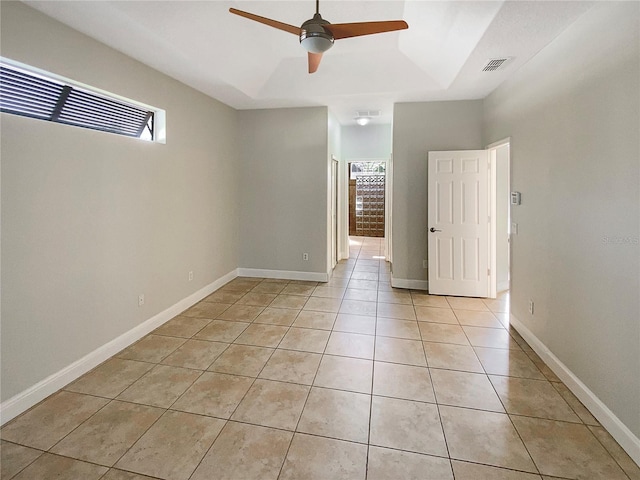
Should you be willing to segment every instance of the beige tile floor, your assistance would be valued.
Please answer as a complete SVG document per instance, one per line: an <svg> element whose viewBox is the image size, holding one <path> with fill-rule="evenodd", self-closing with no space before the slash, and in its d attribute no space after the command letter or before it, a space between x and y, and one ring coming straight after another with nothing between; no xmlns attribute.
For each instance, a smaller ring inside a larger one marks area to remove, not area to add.
<svg viewBox="0 0 640 480"><path fill-rule="evenodd" d="M640 469L520 337L508 327L508 293L495 300L440 297L390 288L388 266L382 258L382 239L352 238L352 258L337 265L331 281L325 284L238 278L2 428L1 479L68 479L139 480L153 478L183 480L244 479L414 479L429 480L640 479Z"/></svg>

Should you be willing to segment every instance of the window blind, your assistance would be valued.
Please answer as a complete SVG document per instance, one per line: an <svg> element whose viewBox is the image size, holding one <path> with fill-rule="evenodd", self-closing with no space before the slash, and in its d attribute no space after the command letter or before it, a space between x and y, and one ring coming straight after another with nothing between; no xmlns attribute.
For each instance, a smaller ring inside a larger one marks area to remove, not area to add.
<svg viewBox="0 0 640 480"><path fill-rule="evenodd" d="M128 104L118 99L108 97L51 79L4 64L0 64L0 111L19 115L138 138L148 129L147 136L153 137L153 111L142 108L136 105Z"/></svg>

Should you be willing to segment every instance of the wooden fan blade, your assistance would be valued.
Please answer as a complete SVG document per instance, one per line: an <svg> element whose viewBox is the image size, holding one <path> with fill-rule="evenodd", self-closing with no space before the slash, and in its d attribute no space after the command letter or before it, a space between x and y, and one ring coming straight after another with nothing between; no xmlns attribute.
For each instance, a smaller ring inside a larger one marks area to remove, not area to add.
<svg viewBox="0 0 640 480"><path fill-rule="evenodd" d="M357 23L331 24L323 25L323 27L331 32L335 40L359 36L381 33L400 30L407 29L409 24L402 20L395 20L393 21L359 22Z"/></svg>
<svg viewBox="0 0 640 480"><path fill-rule="evenodd" d="M281 30L294 34L299 36L301 32L301 28L292 25L281 22L264 17L232 8L230 8L228 12L238 15L258 22L272 27Z"/></svg>
<svg viewBox="0 0 640 480"><path fill-rule="evenodd" d="M323 53L314 53L308 52L308 60L309 74L315 73L317 70L321 61Z"/></svg>

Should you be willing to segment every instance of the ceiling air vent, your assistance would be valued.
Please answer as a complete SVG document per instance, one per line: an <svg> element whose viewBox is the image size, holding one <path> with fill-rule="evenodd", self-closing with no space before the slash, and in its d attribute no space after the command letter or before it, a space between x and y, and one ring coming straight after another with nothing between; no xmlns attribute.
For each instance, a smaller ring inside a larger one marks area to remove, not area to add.
<svg viewBox="0 0 640 480"><path fill-rule="evenodd" d="M380 110L369 110L367 111L357 111L357 116L360 117L376 117L380 116Z"/></svg>
<svg viewBox="0 0 640 480"><path fill-rule="evenodd" d="M501 68L509 59L510 61L510 57L504 57L506 58L490 59L487 63L482 70L484 72L488 72L495 71Z"/></svg>

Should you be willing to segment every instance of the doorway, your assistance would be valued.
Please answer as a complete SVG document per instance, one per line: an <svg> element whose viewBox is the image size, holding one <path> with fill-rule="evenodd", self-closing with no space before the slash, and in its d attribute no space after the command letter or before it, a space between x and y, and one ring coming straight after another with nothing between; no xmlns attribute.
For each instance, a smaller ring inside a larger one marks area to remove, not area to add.
<svg viewBox="0 0 640 480"><path fill-rule="evenodd" d="M490 215L495 221L491 233L495 236L490 243L493 249L490 253L492 260L491 269L495 274L495 294L509 290L510 286L510 254L511 236L518 233L511 230L510 173L510 139L508 138L492 144L487 147L491 168L491 197Z"/></svg>
<svg viewBox="0 0 640 480"><path fill-rule="evenodd" d="M348 163L349 179L349 236L380 238L385 236L386 217L386 161L353 161Z"/></svg>

